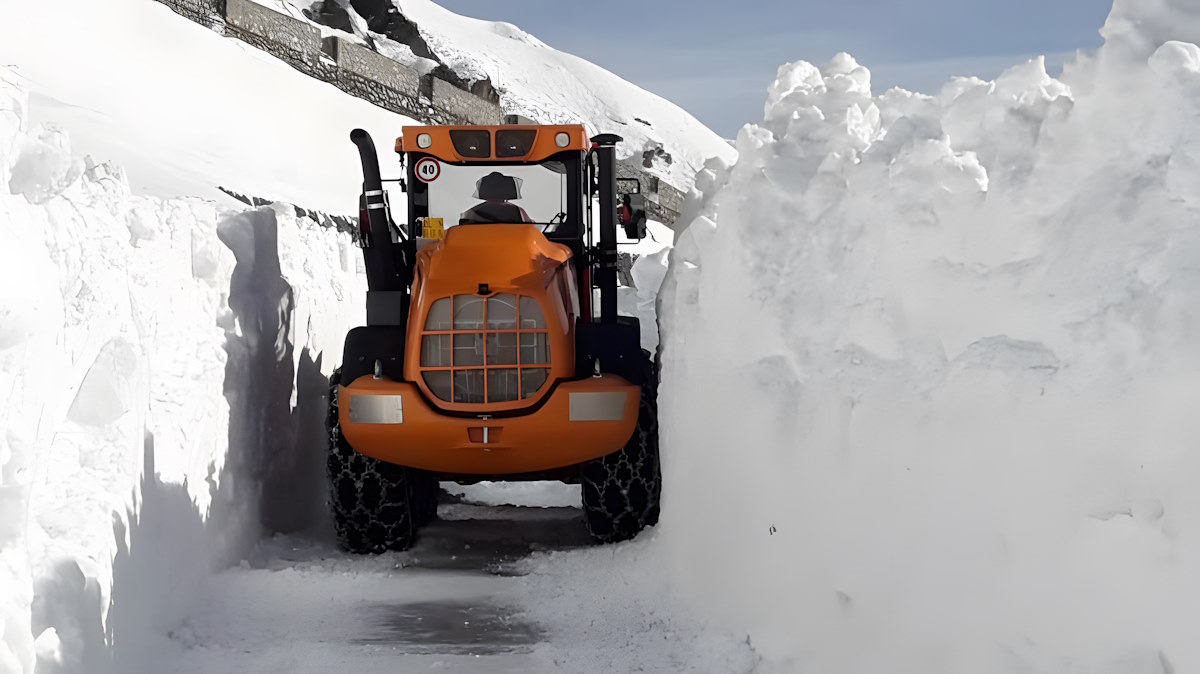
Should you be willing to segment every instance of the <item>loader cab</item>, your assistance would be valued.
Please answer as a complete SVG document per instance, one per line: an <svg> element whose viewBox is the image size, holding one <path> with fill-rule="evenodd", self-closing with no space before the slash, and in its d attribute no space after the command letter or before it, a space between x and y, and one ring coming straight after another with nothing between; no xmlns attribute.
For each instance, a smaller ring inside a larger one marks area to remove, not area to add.
<svg viewBox="0 0 1200 674"><path fill-rule="evenodd" d="M416 236L404 377L417 385L434 406L451 413L512 413L541 404L556 382L574 377L576 368L575 328L590 306L581 302L575 257L585 253L585 161L591 145L581 125L565 126L407 127L396 145L406 172L408 223Z"/></svg>
<svg viewBox="0 0 1200 674"><path fill-rule="evenodd" d="M416 292L422 278L422 256L429 266L427 249L446 250L450 240L481 240L484 235L453 235L453 231L485 222L486 227L513 226L538 232L529 241L553 243L567 252L571 291L579 326L598 326L576 340L586 355L577 360L576 373L591 371L602 355L612 356L628 346L624 337L616 348L612 334L630 332L628 322L617 319L617 228L622 227L629 238L640 239L645 233L645 208L636 180L617 178L616 146L623 139L611 133L589 138L582 124L561 125L443 126L406 126L394 145L405 173L400 186L406 197L405 223L394 223L371 137L361 129L351 132L351 140L358 146L364 172L357 241L364 251L367 282L367 325L409 326L410 309L421 311ZM495 249L497 260L529 248L519 243L515 247ZM499 199L489 199L490 194L489 177L507 183L499 188ZM476 218L481 202L498 201L486 217ZM461 278L487 277L486 270L478 267L460 274ZM498 288L484 279L478 287ZM620 192L617 185L634 184ZM623 359L609 356L608 363Z"/></svg>
<svg viewBox="0 0 1200 674"><path fill-rule="evenodd" d="M530 224L552 241L569 246L575 254L582 253L582 238L586 230L586 158L591 146L582 125L517 125L489 127L406 127L395 145L407 174L408 205L407 216L415 233L444 230L463 225L492 224Z"/></svg>

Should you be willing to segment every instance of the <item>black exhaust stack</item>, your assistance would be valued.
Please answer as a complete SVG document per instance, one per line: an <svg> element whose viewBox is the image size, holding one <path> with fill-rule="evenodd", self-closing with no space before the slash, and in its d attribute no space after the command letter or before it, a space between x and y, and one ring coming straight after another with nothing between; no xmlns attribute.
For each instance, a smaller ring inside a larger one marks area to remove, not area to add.
<svg viewBox="0 0 1200 674"><path fill-rule="evenodd" d="M408 307L408 288L410 273L403 240L393 241L393 233L400 239L398 231L391 219L388 200L383 188L376 148L369 133L361 129L354 129L349 136L358 149L363 169L363 192L360 196L359 244L362 248L368 284L367 305L367 325L404 325Z"/></svg>
<svg viewBox="0 0 1200 674"><path fill-rule="evenodd" d="M600 322L579 322L576 327L576 377L586 377L596 373L614 374L640 386L647 380L640 342L640 325L637 318L618 315L617 286L617 230L618 226L616 164L616 145L623 139L610 133L592 137L595 172L589 195L599 199L599 220L592 225L599 230L599 245L589 249L594 267L592 281L600 290Z"/></svg>
<svg viewBox="0 0 1200 674"><path fill-rule="evenodd" d="M616 172L616 146L623 138L614 134L600 134L591 139L597 146L595 153L598 161L599 235L595 281L601 292L601 324L611 324L617 321L617 265L618 257L616 232L618 227Z"/></svg>

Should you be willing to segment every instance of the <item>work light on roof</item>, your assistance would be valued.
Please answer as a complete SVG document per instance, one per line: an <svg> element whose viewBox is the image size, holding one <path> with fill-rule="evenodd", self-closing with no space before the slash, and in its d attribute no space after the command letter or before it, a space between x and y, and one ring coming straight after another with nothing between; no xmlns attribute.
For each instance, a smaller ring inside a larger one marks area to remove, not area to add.
<svg viewBox="0 0 1200 674"><path fill-rule="evenodd" d="M570 135L566 132L558 132L555 137L555 141L556 145L560 148L564 148L568 146L570 142Z"/></svg>
<svg viewBox="0 0 1200 674"><path fill-rule="evenodd" d="M432 144L432 138L430 134L423 133L418 135L417 140L417 144L419 148L424 149L429 148Z"/></svg>

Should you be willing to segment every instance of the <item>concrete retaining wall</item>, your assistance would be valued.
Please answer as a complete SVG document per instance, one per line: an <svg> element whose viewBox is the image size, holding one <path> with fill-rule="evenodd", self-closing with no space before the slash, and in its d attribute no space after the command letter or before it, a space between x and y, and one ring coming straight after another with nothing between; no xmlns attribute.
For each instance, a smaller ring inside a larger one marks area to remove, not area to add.
<svg viewBox="0 0 1200 674"><path fill-rule="evenodd" d="M684 192L667 183L660 180L658 186L657 194L660 208L667 212L672 213L672 222L679 213L682 208L686 195Z"/></svg>
<svg viewBox="0 0 1200 674"><path fill-rule="evenodd" d="M462 90L438 78L433 78L432 87L432 101L433 107L445 111L453 117L471 124L501 124L503 116L503 112L499 106L468 92Z"/></svg>
<svg viewBox="0 0 1200 674"><path fill-rule="evenodd" d="M188 19L222 33L224 32L224 0L158 0L163 4L182 16Z"/></svg>
<svg viewBox="0 0 1200 674"><path fill-rule="evenodd" d="M286 62L305 73L327 79L335 74L331 64L325 59L322 50L322 38L320 30L307 22L284 15L247 0L225 0L225 34L242 40Z"/></svg>
<svg viewBox="0 0 1200 674"><path fill-rule="evenodd" d="M338 37L329 37L323 41L323 52L332 62L335 73L332 83L347 93L394 112L415 118L425 120L430 118L430 104L420 96L421 79L417 72L396 61L387 58L365 47Z"/></svg>
<svg viewBox="0 0 1200 674"><path fill-rule="evenodd" d="M647 213L649 218L671 225L679 215L686 194L668 183L642 170L636 157L631 157L619 162L617 166L617 174L619 178L634 178L640 180L642 193L647 197Z"/></svg>
<svg viewBox="0 0 1200 674"><path fill-rule="evenodd" d="M420 88L420 77L417 72L366 47L349 42L341 38L335 37L327 39L326 44L332 44L332 49L327 49L342 74L353 74L372 81L401 95L414 99L419 98Z"/></svg>

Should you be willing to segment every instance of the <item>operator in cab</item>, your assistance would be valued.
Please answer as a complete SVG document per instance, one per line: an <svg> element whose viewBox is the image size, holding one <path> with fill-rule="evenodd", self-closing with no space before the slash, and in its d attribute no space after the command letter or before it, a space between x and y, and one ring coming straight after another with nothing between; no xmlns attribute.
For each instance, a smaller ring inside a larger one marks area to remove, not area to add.
<svg viewBox="0 0 1200 674"><path fill-rule="evenodd" d="M521 179L493 171L476 181L476 190L473 197L484 200L461 214L459 224L528 223L534 222L523 208L510 202L520 198Z"/></svg>

